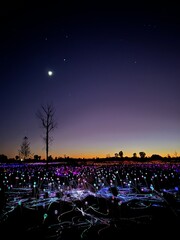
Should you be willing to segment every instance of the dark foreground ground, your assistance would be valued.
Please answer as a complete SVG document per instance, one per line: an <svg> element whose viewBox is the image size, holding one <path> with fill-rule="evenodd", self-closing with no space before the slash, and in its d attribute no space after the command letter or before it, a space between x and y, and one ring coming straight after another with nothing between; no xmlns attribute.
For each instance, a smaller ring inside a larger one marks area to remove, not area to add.
<svg viewBox="0 0 180 240"><path fill-rule="evenodd" d="M95 239L121 239L121 237L143 239L147 237L152 237L154 238L158 236L162 238L169 236L172 240L174 237L179 238L180 224L180 217L176 207L180 208L177 204L171 205L157 206L151 203L133 200L125 204L118 205L118 202L102 199L97 199L93 197L88 197L82 202L77 201L72 204L65 202L54 202L44 211L44 207L40 206L35 209L29 209L19 206L5 217L0 226L1 239L26 239L53 240L60 239L64 240L73 239L82 239L86 240ZM88 209L88 205L85 210L81 210L88 201L89 206L94 206ZM58 217L56 212L60 213ZM61 213L62 208L63 212Z"/></svg>

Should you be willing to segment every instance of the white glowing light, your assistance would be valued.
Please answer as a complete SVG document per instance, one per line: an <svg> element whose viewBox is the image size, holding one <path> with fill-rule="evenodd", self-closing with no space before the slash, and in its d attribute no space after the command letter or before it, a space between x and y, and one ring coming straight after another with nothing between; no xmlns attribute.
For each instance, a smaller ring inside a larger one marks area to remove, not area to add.
<svg viewBox="0 0 180 240"><path fill-rule="evenodd" d="M53 72L52 71L48 71L48 75L51 76L53 75Z"/></svg>

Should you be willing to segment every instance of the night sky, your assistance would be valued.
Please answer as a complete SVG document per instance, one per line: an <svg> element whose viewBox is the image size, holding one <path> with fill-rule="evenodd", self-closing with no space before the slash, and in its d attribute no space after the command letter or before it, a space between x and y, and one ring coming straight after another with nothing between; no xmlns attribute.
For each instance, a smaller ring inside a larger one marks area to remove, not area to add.
<svg viewBox="0 0 180 240"><path fill-rule="evenodd" d="M43 131L35 114L42 104L52 103L56 109L55 118L58 126L52 133L53 141L51 145L49 154L55 157L63 156L78 157L101 157L112 156L122 150L125 156L131 157L134 152L144 151L146 155L159 154L163 156L179 154L180 150L180 18L178 4L170 2L159 5L148 2L144 3L124 4L119 1L100 2L96 1L51 1L41 5L18 3L1 7L0 14L0 28L1 32L0 43L0 85L1 89L0 100L0 154L6 155L10 158L17 155L25 135L29 139L32 156L37 154L45 158L45 149L43 139ZM52 71L52 75L48 76L48 71Z"/></svg>

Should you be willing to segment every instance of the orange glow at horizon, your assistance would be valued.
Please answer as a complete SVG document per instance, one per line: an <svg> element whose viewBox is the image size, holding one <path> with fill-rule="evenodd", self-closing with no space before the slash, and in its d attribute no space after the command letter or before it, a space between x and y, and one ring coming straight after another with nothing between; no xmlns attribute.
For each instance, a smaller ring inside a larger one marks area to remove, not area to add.
<svg viewBox="0 0 180 240"><path fill-rule="evenodd" d="M163 157L172 156L170 157L175 157L179 156L180 149L179 151L174 150L168 151L165 149L158 152L159 151L152 151L154 150L148 151L144 150L132 151L128 151L121 149L116 150L112 151L106 151L108 152L103 151L99 152L101 151L91 152L92 151L87 152L81 151L83 152L77 151L60 151L62 152L54 151L49 151L49 156L51 155L53 159L58 158L63 158L68 157L78 159L90 159L103 158L114 157L116 152L118 155L120 151L123 151L123 157L127 157L131 158L133 156L133 152L137 154L137 157L139 157L139 153L140 151L144 151L146 155L146 157L150 157L154 154L157 154ZM34 156L34 155L38 154L37 155L41 156L41 159L45 159L45 151L41 151L34 154L32 154L29 156L32 160ZM16 158L14 157L19 155L18 154L17 152L11 152L7 153L1 153L7 156L9 158Z"/></svg>

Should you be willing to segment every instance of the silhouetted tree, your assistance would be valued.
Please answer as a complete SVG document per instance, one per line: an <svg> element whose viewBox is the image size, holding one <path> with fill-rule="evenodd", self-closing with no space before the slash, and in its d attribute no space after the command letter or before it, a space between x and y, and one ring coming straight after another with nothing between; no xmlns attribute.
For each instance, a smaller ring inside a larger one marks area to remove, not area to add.
<svg viewBox="0 0 180 240"><path fill-rule="evenodd" d="M133 153L133 158L137 158L137 153Z"/></svg>
<svg viewBox="0 0 180 240"><path fill-rule="evenodd" d="M145 158L146 154L145 152L139 152L139 154L141 158Z"/></svg>
<svg viewBox="0 0 180 240"><path fill-rule="evenodd" d="M161 160L162 158L162 156L158 154L153 154L151 157L151 159L156 160Z"/></svg>
<svg viewBox="0 0 180 240"><path fill-rule="evenodd" d="M115 158L118 158L118 153L115 153Z"/></svg>
<svg viewBox="0 0 180 240"><path fill-rule="evenodd" d="M120 151L119 154L120 158L123 158L123 151Z"/></svg>
<svg viewBox="0 0 180 240"><path fill-rule="evenodd" d="M40 156L36 154L34 156L34 160L37 161L41 159L41 156Z"/></svg>
<svg viewBox="0 0 180 240"><path fill-rule="evenodd" d="M30 151L30 144L28 140L28 137L25 136L23 139L23 141L21 145L21 147L19 151L20 155L24 160L29 156L31 152Z"/></svg>
<svg viewBox="0 0 180 240"><path fill-rule="evenodd" d="M37 118L40 120L42 127L45 131L45 136L44 138L46 146L46 157L47 163L48 165L49 155L49 145L52 140L52 138L50 136L50 132L54 130L57 126L57 123L56 123L54 118L55 112L54 106L51 104L47 104L45 105L41 105L41 109L36 113Z"/></svg>
<svg viewBox="0 0 180 240"><path fill-rule="evenodd" d="M53 159L53 158L50 154L48 157L49 162L50 161L54 160Z"/></svg>

